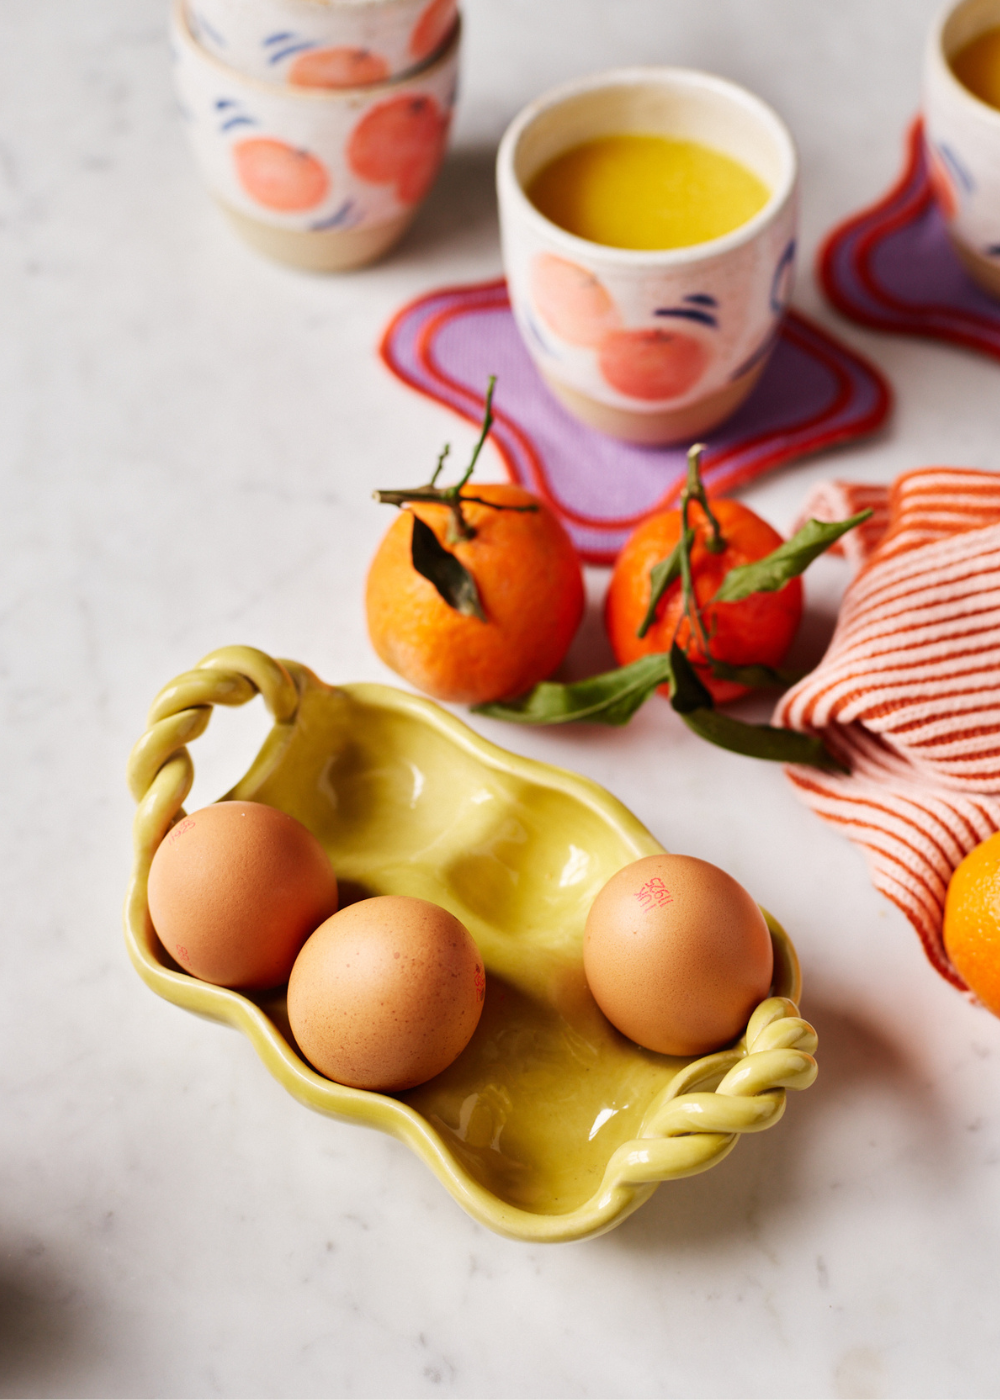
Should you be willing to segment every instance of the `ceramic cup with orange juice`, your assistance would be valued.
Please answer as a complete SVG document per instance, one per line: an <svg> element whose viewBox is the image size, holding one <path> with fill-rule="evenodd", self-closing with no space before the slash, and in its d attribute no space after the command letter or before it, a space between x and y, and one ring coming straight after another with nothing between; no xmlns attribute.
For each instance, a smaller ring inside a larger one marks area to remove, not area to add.
<svg viewBox="0 0 1000 1400"><path fill-rule="evenodd" d="M797 211L797 157L792 139L778 116L756 96L718 77L679 68L637 68L611 71L572 82L543 96L523 111L506 131L497 159L503 257L514 314L534 362L557 398L584 423L624 440L652 444L692 440L733 414L755 385L775 343L793 279Z"/></svg>
<svg viewBox="0 0 1000 1400"><path fill-rule="evenodd" d="M1000 296L1000 0L964 0L945 9L931 30L925 57L924 90L924 116L931 181L958 255L974 279L994 296Z"/></svg>

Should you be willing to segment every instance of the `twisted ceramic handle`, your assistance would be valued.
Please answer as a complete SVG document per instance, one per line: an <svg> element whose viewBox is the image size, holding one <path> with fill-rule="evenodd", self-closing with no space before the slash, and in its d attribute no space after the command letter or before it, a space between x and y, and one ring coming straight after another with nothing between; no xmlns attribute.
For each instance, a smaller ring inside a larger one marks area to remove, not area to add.
<svg viewBox="0 0 1000 1400"><path fill-rule="evenodd" d="M608 1174L618 1186L634 1186L698 1172L729 1152L742 1132L763 1131L778 1121L785 1109L785 1089L806 1089L816 1080L817 1066L813 1054L818 1044L815 1030L798 1016L798 1007L789 998L771 997L760 1004L751 1016L746 1035L746 1054L739 1049L708 1056L689 1065L678 1075L644 1119L642 1137L621 1145L609 1163ZM702 1091L697 1086L718 1081L714 1091Z"/></svg>
<svg viewBox="0 0 1000 1400"><path fill-rule="evenodd" d="M816 1077L816 1035L789 998L773 997L758 1005L750 1020L743 1048L728 1050L691 1062L673 1079L644 1118L641 1136L620 1146L610 1160L599 1197L609 1207L608 1220L619 1218L611 1207L617 1198L627 1210L629 1201L647 1194L655 1182L700 1172L729 1153L742 1132L765 1130L779 1120L785 1108L785 1089L806 1089ZM170 681L152 703L147 728L130 755L127 780L138 805L134 825L136 864L129 900L131 937L149 922L145 899L145 879L153 853L182 810L195 774L187 745L206 730L214 705L240 706L260 693L276 723L290 724L300 704L295 663L285 664L252 647L226 647L207 655L195 668ZM162 982L169 982L171 999L198 1011L243 1026L273 1071L295 1093L301 1068L284 1039L260 1010L237 995L154 966L136 942L131 951L141 974L163 993Z"/></svg>
<svg viewBox="0 0 1000 1400"><path fill-rule="evenodd" d="M138 805L133 828L136 851L146 853L149 859L177 817L183 815L182 805L191 788L195 770L186 746L206 730L214 705L240 706L260 692L274 720L287 723L294 718L300 698L294 681L286 666L253 647L232 646L214 651L200 661L195 668L173 679L159 692L150 709L146 730L131 751L127 771L130 790Z"/></svg>

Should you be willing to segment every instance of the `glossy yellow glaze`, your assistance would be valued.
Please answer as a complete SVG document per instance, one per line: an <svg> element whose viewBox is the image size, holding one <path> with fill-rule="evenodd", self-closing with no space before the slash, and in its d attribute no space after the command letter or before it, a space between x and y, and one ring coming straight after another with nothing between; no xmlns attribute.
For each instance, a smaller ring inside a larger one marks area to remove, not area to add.
<svg viewBox="0 0 1000 1400"><path fill-rule="evenodd" d="M552 1241L584 1237L611 1228L647 1198L659 1180L704 1170L730 1151L740 1132L764 1129L781 1117L785 1087L805 1088L815 1076L815 1032L797 1017L798 968L788 937L771 922L776 954L775 994L759 1007L740 1043L692 1063L644 1051L615 1032L598 1010L582 977L581 942L586 913L597 890L622 864L663 849L622 804L585 778L499 750L432 702L375 684L330 688L301 666L236 646L213 654L160 692L130 763L130 783L137 802L134 871L126 906L126 938L134 965L153 990L187 1009L234 1025L248 1034L267 1067L290 1092L314 1109L382 1129L411 1145L472 1216L515 1238ZM444 1075L395 1097L351 1089L323 1079L299 1056L288 1026L283 991L252 997L196 981L174 965L151 929L145 885L154 849L182 810L194 771L185 744L205 729L213 704L241 704L260 689L276 723L247 774L227 796L275 804L304 822L325 843L348 899L376 893L420 895L448 908L469 926L489 969L484 1016L468 1048Z"/></svg>
<svg viewBox="0 0 1000 1400"><path fill-rule="evenodd" d="M696 142L657 135L624 133L593 139L564 152L545 165L526 189L530 199L548 219L572 234L596 243L622 248L655 250L689 246L718 238L747 222L766 205L770 190L749 169L727 155Z"/></svg>

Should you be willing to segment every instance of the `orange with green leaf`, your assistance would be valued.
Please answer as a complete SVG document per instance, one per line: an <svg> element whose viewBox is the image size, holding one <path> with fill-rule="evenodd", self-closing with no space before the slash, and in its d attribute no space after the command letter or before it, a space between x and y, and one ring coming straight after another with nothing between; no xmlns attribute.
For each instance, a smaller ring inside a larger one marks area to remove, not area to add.
<svg viewBox="0 0 1000 1400"><path fill-rule="evenodd" d="M581 569L567 532L546 505L517 485L467 486L492 423L493 379L489 382L483 427L468 469L454 487L437 486L448 448L427 486L375 493L377 500L405 508L379 547L368 576L366 603L370 637L381 659L414 685L439 699L470 703L476 712L515 723L547 725L582 720L620 726L659 688L689 728L711 743L748 756L826 768L839 766L816 736L745 722L715 708L757 686L784 686L794 679L779 671L802 615L801 574L817 556L872 513L868 510L838 522L809 521L787 542L744 504L724 499L709 500L700 476L701 445L691 448L679 510L656 515L639 527L621 553L607 597L606 621L619 668L568 685L546 679L563 659L583 613L584 593Z"/></svg>
<svg viewBox="0 0 1000 1400"><path fill-rule="evenodd" d="M423 487L375 492L377 500L404 508L380 544L367 576L366 606L369 634L379 658L412 684L438 699L475 704L520 695L553 672L562 660L581 619L584 603L582 571L573 546L561 523L543 502L519 486L506 483L467 487L491 424L492 380L482 432L468 468L456 486L438 486L448 449L443 452L431 481Z"/></svg>
<svg viewBox="0 0 1000 1400"><path fill-rule="evenodd" d="M748 686L713 672L712 665L781 667L801 620L803 602L802 579L793 577L777 591L755 592L735 602L719 602L716 597L730 570L760 561L784 543L782 537L757 514L738 501L724 498L709 503L691 499L687 561L695 607L686 606L679 546L683 524L681 510L658 513L639 526L618 555L605 601L605 626L616 658L622 666L647 655L668 652L675 640L718 705L747 694ZM667 572L659 567L663 560L671 561Z"/></svg>
<svg viewBox="0 0 1000 1400"><path fill-rule="evenodd" d="M718 710L715 705L758 686L783 686L792 679L778 670L793 637L801 612L801 575L812 560L870 514L868 510L842 522L809 521L787 542L740 502L709 500L700 477L701 444L690 449L680 509L649 519L625 545L606 601L608 629L618 659L624 662L618 669L565 686L545 681L515 701L475 706L478 712L519 723L550 724L582 720L622 726L659 687L688 727L710 742L750 757L825 767L838 767L817 737L764 725L747 724Z"/></svg>

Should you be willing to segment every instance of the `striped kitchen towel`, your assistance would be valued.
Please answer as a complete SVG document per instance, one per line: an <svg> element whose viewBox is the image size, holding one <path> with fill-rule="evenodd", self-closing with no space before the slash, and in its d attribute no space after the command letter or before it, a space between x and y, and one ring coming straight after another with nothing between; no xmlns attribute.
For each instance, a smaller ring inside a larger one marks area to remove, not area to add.
<svg viewBox="0 0 1000 1400"><path fill-rule="evenodd" d="M910 919L938 973L966 993L968 988L947 957L942 938L944 900L951 873L969 850L1000 828L1000 475L975 470L928 468L905 474L889 488L833 481L819 488L804 512L822 519L840 518L870 506L873 518L845 539L845 552L862 566L846 594L829 649L817 668L781 698L774 723L822 736L830 750L852 770L848 777L794 765L786 770L805 802L864 849L874 884Z"/></svg>

